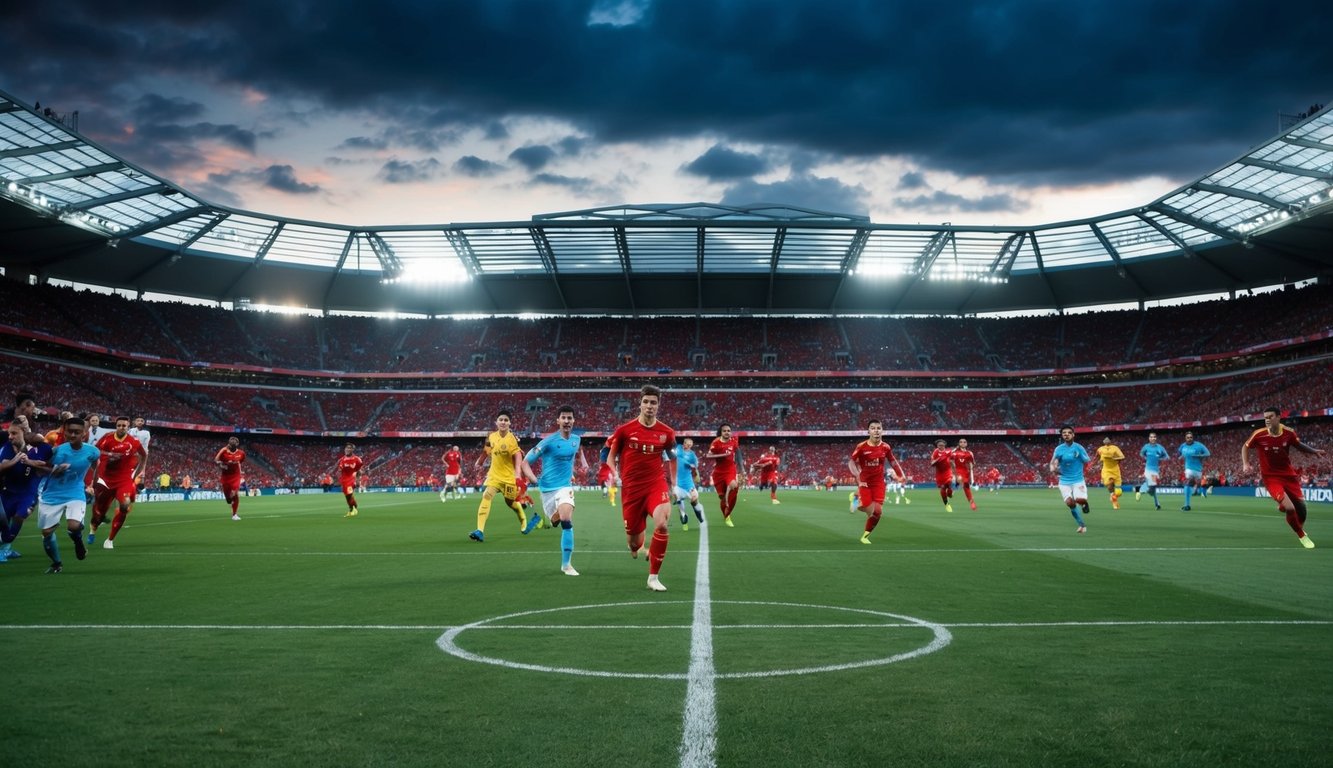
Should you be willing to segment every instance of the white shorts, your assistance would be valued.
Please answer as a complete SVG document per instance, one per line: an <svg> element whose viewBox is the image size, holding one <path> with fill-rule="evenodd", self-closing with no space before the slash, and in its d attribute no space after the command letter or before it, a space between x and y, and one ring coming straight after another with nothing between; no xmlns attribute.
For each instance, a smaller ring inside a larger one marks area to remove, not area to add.
<svg viewBox="0 0 1333 768"><path fill-rule="evenodd" d="M38 503L38 525L43 530L57 526L62 516L67 520L82 523L85 517L86 507L86 502L82 500L54 504Z"/></svg>
<svg viewBox="0 0 1333 768"><path fill-rule="evenodd" d="M1192 480L1202 480L1202 470L1192 470L1186 469L1184 472L1184 476L1187 481Z"/></svg>
<svg viewBox="0 0 1333 768"><path fill-rule="evenodd" d="M692 497L697 498L698 491L697 488L687 490L678 485L674 487L675 500L678 501L685 499L689 499Z"/></svg>
<svg viewBox="0 0 1333 768"><path fill-rule="evenodd" d="M1147 485L1154 486L1159 485L1160 477L1160 473L1155 471L1149 471L1145 470L1144 477L1145 482Z"/></svg>
<svg viewBox="0 0 1333 768"><path fill-rule="evenodd" d="M445 481L447 485L453 485L457 482L459 475L457 474L446 474Z"/></svg>
<svg viewBox="0 0 1333 768"><path fill-rule="evenodd" d="M575 506L574 492L572 487L564 487L548 492L541 492L542 506L548 520L555 514L559 507L566 504L571 507Z"/></svg>
<svg viewBox="0 0 1333 768"><path fill-rule="evenodd" d="M1086 482L1081 482L1074 484L1066 484L1062 483L1058 486L1063 499L1087 499L1088 496Z"/></svg>

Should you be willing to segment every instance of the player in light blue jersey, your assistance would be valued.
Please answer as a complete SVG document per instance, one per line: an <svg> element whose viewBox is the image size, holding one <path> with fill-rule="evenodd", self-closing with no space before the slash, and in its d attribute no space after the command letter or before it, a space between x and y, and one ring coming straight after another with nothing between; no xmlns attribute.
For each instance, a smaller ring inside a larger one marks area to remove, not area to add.
<svg viewBox="0 0 1333 768"><path fill-rule="evenodd" d="M1060 428L1061 444L1054 449L1049 468L1052 473L1058 473L1060 491L1065 503L1078 525L1076 532L1081 534L1086 532L1085 521L1079 511L1080 506L1084 515L1090 512L1084 469L1091 460L1090 456L1084 447L1074 442L1075 433L1071 425Z"/></svg>
<svg viewBox="0 0 1333 768"><path fill-rule="evenodd" d="M1178 449L1177 453L1184 461L1185 487L1184 485L1185 503L1181 510L1190 512L1192 495L1199 490L1203 476L1203 459L1211 455L1208 449L1201 443L1196 441L1194 434L1188 430L1185 434L1185 441Z"/></svg>
<svg viewBox="0 0 1333 768"><path fill-rule="evenodd" d="M561 530L562 573L571 576L579 575L572 565L574 538L572 517L575 505L573 483L575 458L586 472L587 463L580 450L580 436L572 434L575 418L573 406L563 405L557 409L557 431L545 437L526 454L522 470L532 482L537 483L544 510L553 528L558 524ZM541 477L534 476L530 467L541 461Z"/></svg>
<svg viewBox="0 0 1333 768"><path fill-rule="evenodd" d="M685 437L677 451L677 476L675 481L674 494L676 502L679 506L679 513L683 531L688 531L688 510L692 508L700 524L704 523L704 510L699 498L698 488L699 478L698 472L699 460L693 449L693 438Z"/></svg>
<svg viewBox="0 0 1333 768"><path fill-rule="evenodd" d="M1157 488L1160 483L1161 462L1169 459L1169 454L1165 447L1158 443L1158 435L1154 432L1149 432L1148 441L1140 450L1140 455L1143 459L1145 466L1143 483L1135 490L1135 500L1138 501L1145 490L1150 494L1156 509L1160 510L1161 506L1157 497Z"/></svg>
<svg viewBox="0 0 1333 768"><path fill-rule="evenodd" d="M68 534L74 544L77 559L82 560L87 556L83 536L83 522L86 510L86 497L85 476L96 466L101 453L96 447L84 443L85 422L77 416L66 420L63 425L65 442L55 448L51 457L49 472L39 488L38 517L43 537L43 546L52 563L45 573L54 574L62 572L62 565L54 532L63 516L66 521Z"/></svg>

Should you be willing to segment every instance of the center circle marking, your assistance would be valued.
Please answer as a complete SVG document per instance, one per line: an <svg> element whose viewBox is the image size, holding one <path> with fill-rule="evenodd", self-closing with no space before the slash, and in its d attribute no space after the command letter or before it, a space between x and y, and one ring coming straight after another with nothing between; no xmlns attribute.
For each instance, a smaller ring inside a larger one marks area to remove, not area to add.
<svg viewBox="0 0 1333 768"><path fill-rule="evenodd" d="M437 639L436 646L450 655L469 661L514 669L590 677L670 680L687 680L688 672L654 674L650 673L618 672L528 663L478 654L461 648L455 640L466 631L494 626L499 622L530 616L593 609L671 604L691 604L693 601L633 601L627 602L567 606L518 612L494 617L451 628ZM724 673L715 674L715 679L744 679L813 674L887 665L916 658L941 650L952 642L952 634L942 625L915 617L868 609L809 604L759 601L719 601L711 601L716 605L750 605L837 611L887 618L932 631L932 641L915 649L883 657L852 662L762 671ZM885 624L886 629L902 625Z"/></svg>

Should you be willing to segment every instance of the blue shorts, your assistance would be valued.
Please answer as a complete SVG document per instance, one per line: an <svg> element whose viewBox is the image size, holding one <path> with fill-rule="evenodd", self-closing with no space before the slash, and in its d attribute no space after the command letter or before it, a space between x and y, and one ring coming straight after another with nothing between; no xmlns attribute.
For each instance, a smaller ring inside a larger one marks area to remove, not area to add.
<svg viewBox="0 0 1333 768"><path fill-rule="evenodd" d="M26 519L36 503L36 496L13 496L6 494L0 494L0 503L2 503L5 514L11 519L15 517Z"/></svg>

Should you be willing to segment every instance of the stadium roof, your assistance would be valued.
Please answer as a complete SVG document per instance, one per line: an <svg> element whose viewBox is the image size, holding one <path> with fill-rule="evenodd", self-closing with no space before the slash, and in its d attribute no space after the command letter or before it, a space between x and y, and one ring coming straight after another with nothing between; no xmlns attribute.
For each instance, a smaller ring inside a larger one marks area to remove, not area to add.
<svg viewBox="0 0 1333 768"><path fill-rule="evenodd" d="M397 226L353 226L292 219L214 205L113 155L71 128L0 92L0 262L7 270L144 292L333 310L421 313L729 313L954 314L1130 302L1239 289L1333 275L1333 113L1320 111L1232 162L1140 208L1074 221L1023 227L878 224L864 217L779 205L732 207L705 203L629 205L538 215L527 221Z"/></svg>

